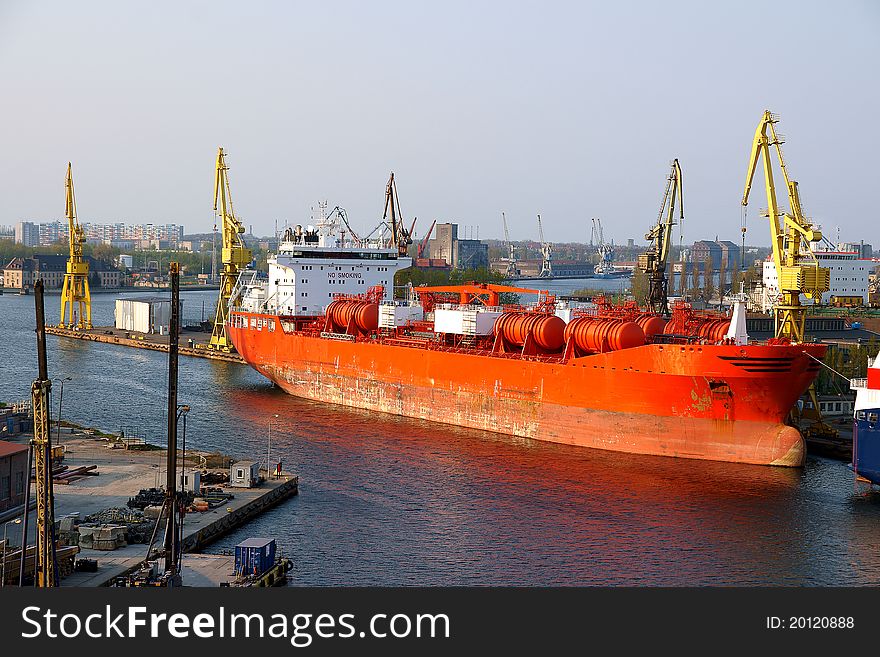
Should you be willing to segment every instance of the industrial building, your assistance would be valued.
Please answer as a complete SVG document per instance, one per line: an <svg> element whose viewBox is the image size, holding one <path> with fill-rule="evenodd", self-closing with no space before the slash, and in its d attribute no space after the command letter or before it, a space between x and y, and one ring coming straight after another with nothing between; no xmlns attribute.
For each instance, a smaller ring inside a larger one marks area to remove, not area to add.
<svg viewBox="0 0 880 657"><path fill-rule="evenodd" d="M3 269L4 287L13 289L32 288L35 280L42 279L46 288L61 288L67 268L67 256L38 254L27 258L13 258ZM95 286L113 288L120 287L122 279L121 272L102 261L86 256L85 260L89 263L90 283Z"/></svg>
<svg viewBox="0 0 880 657"><path fill-rule="evenodd" d="M0 441L0 513L23 504L25 491L25 479L28 463L28 449L26 445L13 443L5 441Z"/></svg>
<svg viewBox="0 0 880 657"><path fill-rule="evenodd" d="M587 278L593 276L595 265L590 262L571 260L553 260L553 273L554 277L580 277ZM516 262L520 277L539 277L542 267L542 260L526 260L519 260ZM503 273L507 273L507 260L502 261L497 261L492 263L494 270Z"/></svg>
<svg viewBox="0 0 880 657"><path fill-rule="evenodd" d="M428 254L431 260L445 260L453 269L473 269L489 267L488 244L476 239L458 239L458 225L451 223L437 223L434 233L435 237L428 241Z"/></svg>
<svg viewBox="0 0 880 657"><path fill-rule="evenodd" d="M716 241L701 240L694 243L690 252L691 261L703 263L709 260L712 270L716 271L720 270L722 266L728 270L742 268L740 247L734 243L726 240Z"/></svg>

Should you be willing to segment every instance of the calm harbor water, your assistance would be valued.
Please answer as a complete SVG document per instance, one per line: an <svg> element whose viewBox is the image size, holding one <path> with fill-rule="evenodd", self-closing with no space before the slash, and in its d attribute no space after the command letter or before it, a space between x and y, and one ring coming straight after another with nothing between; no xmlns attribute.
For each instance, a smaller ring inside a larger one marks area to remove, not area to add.
<svg viewBox="0 0 880 657"><path fill-rule="evenodd" d="M323 585L879 585L880 577L880 496L857 484L843 463L812 457L804 469L792 470L619 454L561 446L319 404L287 396L246 366L181 358L179 402L192 405L187 428L187 444L262 461L266 458L269 417L273 418L271 454L301 476L301 493L215 545L209 551L223 552L247 536L275 536L293 561L297 583ZM50 376L71 378L64 388L64 418L108 430L136 427L153 442L163 443L167 362L164 354L48 336ZM32 296L0 295L0 400L26 399L36 367ZM95 324L112 323L114 295L102 294L92 299ZM185 293L184 316L198 318L203 300L210 309L215 293ZM46 315L56 317L59 298L49 295Z"/></svg>

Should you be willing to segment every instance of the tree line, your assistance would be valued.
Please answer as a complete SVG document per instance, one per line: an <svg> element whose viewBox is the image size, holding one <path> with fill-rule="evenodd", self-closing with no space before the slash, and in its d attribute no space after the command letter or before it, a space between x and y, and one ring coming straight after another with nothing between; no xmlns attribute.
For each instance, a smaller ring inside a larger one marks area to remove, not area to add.
<svg viewBox="0 0 880 657"><path fill-rule="evenodd" d="M738 262L734 261L729 269L726 260L722 259L717 276L717 284L710 257L700 262L690 262L691 267L677 274L672 272L672 262L667 273L669 297L680 297L690 300L709 302L715 300L721 300L724 296L739 292L741 282L747 290L761 279L761 273L755 265L742 272ZM649 285L648 275L636 266L632 279L632 296L641 305L646 305Z"/></svg>

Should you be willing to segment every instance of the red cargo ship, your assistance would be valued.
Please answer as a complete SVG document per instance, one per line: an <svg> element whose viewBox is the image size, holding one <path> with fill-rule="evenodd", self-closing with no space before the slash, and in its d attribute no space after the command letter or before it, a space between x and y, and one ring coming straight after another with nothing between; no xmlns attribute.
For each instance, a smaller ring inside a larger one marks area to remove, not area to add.
<svg viewBox="0 0 880 657"><path fill-rule="evenodd" d="M290 232L278 255L270 259L268 280L242 280L238 306L230 315L228 330L238 352L250 365L290 394L310 399L535 439L617 451L767 465L798 466L804 463L805 444L798 430L785 423L790 410L815 377L826 347L816 344L753 343L745 335L744 308L737 308L733 319L702 315L679 303L670 322L640 312L632 303L619 308L605 303L583 308L568 308L545 295L535 307L499 306L499 293L506 288L473 285L460 287L453 303L440 303L452 289L416 288L409 302L391 301L389 292L394 270L410 263L391 249L325 245L320 225L309 242Z"/></svg>

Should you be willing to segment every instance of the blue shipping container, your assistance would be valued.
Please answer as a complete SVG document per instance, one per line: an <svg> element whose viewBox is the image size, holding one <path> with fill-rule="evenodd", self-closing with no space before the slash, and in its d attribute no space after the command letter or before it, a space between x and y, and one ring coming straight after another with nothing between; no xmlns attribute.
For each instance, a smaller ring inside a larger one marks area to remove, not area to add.
<svg viewBox="0 0 880 657"><path fill-rule="evenodd" d="M276 543L274 539L256 538L249 538L239 544L235 547L235 576L248 576L253 575L257 576L265 572L275 564Z"/></svg>

